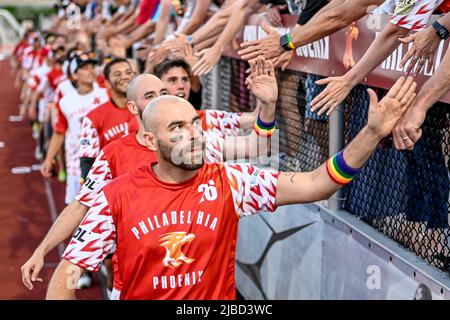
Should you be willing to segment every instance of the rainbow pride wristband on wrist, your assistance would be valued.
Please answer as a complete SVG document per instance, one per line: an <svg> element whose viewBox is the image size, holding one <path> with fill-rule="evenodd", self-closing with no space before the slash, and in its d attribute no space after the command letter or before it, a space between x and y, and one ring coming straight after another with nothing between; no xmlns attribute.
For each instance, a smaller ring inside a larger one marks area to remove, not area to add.
<svg viewBox="0 0 450 320"><path fill-rule="evenodd" d="M276 123L275 118L272 122L268 123L265 122L260 119L260 115L258 113L258 116L254 126L254 130L256 131L257 135L264 136L268 136L268 137L272 135L275 129L275 125Z"/></svg>
<svg viewBox="0 0 450 320"><path fill-rule="evenodd" d="M292 40L292 38L290 34L290 33L287 34L288 42L288 46L293 50L297 49L296 48Z"/></svg>
<svg viewBox="0 0 450 320"><path fill-rule="evenodd" d="M327 171L331 179L338 184L343 185L348 184L353 178L361 169L355 169L349 166L345 161L343 155L343 150L328 160L326 164Z"/></svg>

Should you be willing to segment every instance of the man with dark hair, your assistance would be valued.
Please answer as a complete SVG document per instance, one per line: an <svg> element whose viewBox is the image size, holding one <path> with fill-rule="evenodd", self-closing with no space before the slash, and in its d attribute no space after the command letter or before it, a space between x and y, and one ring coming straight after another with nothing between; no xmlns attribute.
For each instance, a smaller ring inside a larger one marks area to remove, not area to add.
<svg viewBox="0 0 450 320"><path fill-rule="evenodd" d="M172 90L168 88L170 95L172 91L177 93L173 94L187 100L197 108L201 107L201 83L193 88L192 83L193 78L191 70L191 66L185 61L180 59L176 59L174 60L167 60L155 66L153 74L162 80L162 76L169 74L172 70L177 70L181 71L182 75L180 76L175 75L171 76L166 85L168 87L173 87ZM181 72L175 72L178 74Z"/></svg>
<svg viewBox="0 0 450 320"><path fill-rule="evenodd" d="M76 92L63 97L57 104L58 112L57 120L54 126L54 130L46 157L41 168L41 172L44 177L50 177L52 170L54 158L64 143L66 154L67 177L65 202L68 204L72 201L80 188L80 166L79 161L81 121L86 114L109 99L106 90L95 86L95 66L98 62L97 60L90 58L86 53L74 57L70 63L69 68L73 77L77 84L77 88Z"/></svg>
<svg viewBox="0 0 450 320"><path fill-rule="evenodd" d="M138 125L133 114L130 113L127 107L126 89L134 74L132 68L127 59L121 58L116 58L105 65L104 70L105 83L109 93L109 100L87 114L82 123L80 155L81 177L84 180L101 149L109 143L119 138L124 135L138 130Z"/></svg>
<svg viewBox="0 0 450 320"><path fill-rule="evenodd" d="M257 106L253 112L230 112L219 110L199 110L197 111L201 121L203 130L207 131L212 130L217 132L224 136L235 136L242 133L240 129L244 130L251 129L257 117L259 110ZM191 73L189 64L182 60L167 60L155 67L155 75L163 81L170 95L178 96L191 102L190 98L191 86Z"/></svg>

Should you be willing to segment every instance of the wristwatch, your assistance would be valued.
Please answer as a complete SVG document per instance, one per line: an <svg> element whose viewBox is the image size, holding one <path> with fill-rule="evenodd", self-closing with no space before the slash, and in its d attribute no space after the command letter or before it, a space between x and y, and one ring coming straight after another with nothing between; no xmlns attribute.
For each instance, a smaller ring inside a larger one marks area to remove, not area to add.
<svg viewBox="0 0 450 320"><path fill-rule="evenodd" d="M296 49L294 44L293 43L291 38L290 33L286 33L280 37L280 45L284 50L289 51Z"/></svg>
<svg viewBox="0 0 450 320"><path fill-rule="evenodd" d="M442 25L437 21L435 21L432 25L435 30L437 34L441 39L446 40L448 37L449 39L450 34L449 30L446 27Z"/></svg>

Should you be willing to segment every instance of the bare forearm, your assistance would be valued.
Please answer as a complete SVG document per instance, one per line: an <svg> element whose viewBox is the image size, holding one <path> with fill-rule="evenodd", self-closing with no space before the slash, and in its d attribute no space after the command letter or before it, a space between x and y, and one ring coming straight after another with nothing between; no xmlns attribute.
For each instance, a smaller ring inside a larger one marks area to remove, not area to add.
<svg viewBox="0 0 450 320"><path fill-rule="evenodd" d="M163 41L167 31L170 18L170 0L169 2L165 1L165 3L161 2L161 6L162 6L160 19L158 21L156 25L154 41L154 44L159 44Z"/></svg>
<svg viewBox="0 0 450 320"><path fill-rule="evenodd" d="M260 110L260 107L259 102L253 112L243 112L239 120L240 128L244 130L244 131L248 129L252 128L256 120ZM262 115L265 117L270 118L270 114L269 117ZM269 122L273 120L268 121Z"/></svg>
<svg viewBox="0 0 450 320"><path fill-rule="evenodd" d="M195 49L196 51L200 51L204 49L209 48L214 45L214 44L217 40L220 34L218 33L212 36L203 40L202 41L195 44Z"/></svg>
<svg viewBox="0 0 450 320"><path fill-rule="evenodd" d="M225 27L221 33L215 44L213 45L213 49L217 50L218 52L222 53L228 44L229 44L236 34L241 28L248 15L253 11L249 8L241 7L237 7L235 11L232 14Z"/></svg>
<svg viewBox="0 0 450 320"><path fill-rule="evenodd" d="M193 43L196 45L204 40L209 38L213 35L215 35L221 32L226 24L229 18L232 11L231 6L225 9L222 9L210 18L205 25L192 34L193 39Z"/></svg>
<svg viewBox="0 0 450 320"><path fill-rule="evenodd" d="M128 37L126 46L128 47L132 45L134 43L144 38L154 31L155 25L152 21L148 21L143 25L140 26L129 35Z"/></svg>
<svg viewBox="0 0 450 320"><path fill-rule="evenodd" d="M434 105L444 94L450 90L450 51L448 50L444 56L440 65L438 69L434 75L424 84L413 103L412 108L420 108L426 111Z"/></svg>
<svg viewBox="0 0 450 320"><path fill-rule="evenodd" d="M135 23L135 17L133 16L131 17L122 23L115 29L114 33L129 33L135 30L140 26L136 24Z"/></svg>
<svg viewBox="0 0 450 320"><path fill-rule="evenodd" d="M46 157L46 161L47 160L51 161L57 154L63 145L64 141L64 135L57 132L53 132L50 142Z"/></svg>
<svg viewBox="0 0 450 320"><path fill-rule="evenodd" d="M283 173L279 175L276 199L277 206L299 203L308 203L317 201L327 199L339 189L341 188L341 185L335 183L329 176L326 167L325 163L314 171L306 173L299 172ZM357 168L361 168L367 161L373 153L381 138L374 135L365 127L345 149L343 155L345 160L350 167Z"/></svg>
<svg viewBox="0 0 450 320"><path fill-rule="evenodd" d="M190 35L198 29L205 20L208 11L209 5L210 5L212 1L211 0L208 0L204 1L198 1L196 2L194 10L191 17L189 21L186 25L181 32L182 33L188 35Z"/></svg>
<svg viewBox="0 0 450 320"><path fill-rule="evenodd" d="M35 252L44 256L46 255L58 245L64 241L72 235L75 231L87 212L89 208L85 206L78 201L74 200L64 209L58 217L53 224L45 237L41 243L35 251Z"/></svg>
<svg viewBox="0 0 450 320"><path fill-rule="evenodd" d="M363 78L367 75L387 58L399 45L398 38L405 36L409 33L409 30L404 28L395 26L391 24L388 24L373 42L362 58L345 76L349 79L353 86L354 86L363 80Z"/></svg>
<svg viewBox="0 0 450 320"><path fill-rule="evenodd" d="M63 259L58 266L55 271L50 281L47 292L46 299L49 300L75 300L75 290L78 280L83 272L81 268L68 262L67 260Z"/></svg>
<svg viewBox="0 0 450 320"><path fill-rule="evenodd" d="M270 147L271 139L260 136L253 129L250 134L246 136L227 137L225 140L225 144L224 161L242 159L254 158L259 156L266 155ZM275 117L275 104L270 103L264 104L257 102L261 105L259 114L262 121L269 123L273 121ZM255 123L256 117L253 123Z"/></svg>
<svg viewBox="0 0 450 320"><path fill-rule="evenodd" d="M292 39L296 47L302 46L311 43L334 33L347 26L351 23L361 18L367 14L368 5L374 5L381 4L384 0L348 0L344 1L340 0L332 1L319 12L306 24L302 26L297 25L291 33Z"/></svg>

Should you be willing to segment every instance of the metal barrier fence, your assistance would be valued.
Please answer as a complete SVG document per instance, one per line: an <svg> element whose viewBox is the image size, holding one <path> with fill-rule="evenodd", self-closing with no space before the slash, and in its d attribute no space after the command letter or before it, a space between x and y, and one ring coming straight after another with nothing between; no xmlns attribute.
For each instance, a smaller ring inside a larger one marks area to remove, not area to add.
<svg viewBox="0 0 450 320"><path fill-rule="evenodd" d="M439 102L431 109L423 126L423 136L412 151L397 151L393 146L391 138L386 138L379 146L360 174L334 198L340 200L337 207L346 210L424 259L432 265L450 274L448 217L449 217L449 167L450 143L449 109L447 104ZM361 129L366 124L369 99L366 86L360 85L354 88L342 105L331 117L331 121L325 116L318 116L310 111L309 102L323 89L314 83L320 76L290 70L278 73L279 96L276 113L277 126L280 130L280 171L307 171L315 169L329 157L330 153L341 149L342 140L346 145ZM248 111L254 109L255 101L244 85L247 62L223 56L217 67L203 79L204 85L203 95L204 109L214 108L233 111ZM380 99L387 90L376 89ZM343 131L336 124L343 120Z"/></svg>

